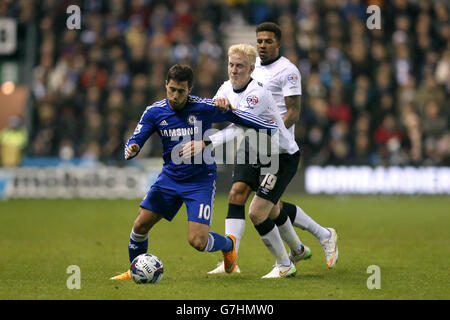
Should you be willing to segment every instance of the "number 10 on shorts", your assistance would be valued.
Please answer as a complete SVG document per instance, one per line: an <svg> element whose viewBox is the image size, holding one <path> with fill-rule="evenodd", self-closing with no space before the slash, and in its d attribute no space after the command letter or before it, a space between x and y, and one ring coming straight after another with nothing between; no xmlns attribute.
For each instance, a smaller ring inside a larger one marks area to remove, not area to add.
<svg viewBox="0 0 450 320"><path fill-rule="evenodd" d="M202 203L199 208L199 213L198 218L201 219L209 220L211 215L211 209L210 205L205 205Z"/></svg>

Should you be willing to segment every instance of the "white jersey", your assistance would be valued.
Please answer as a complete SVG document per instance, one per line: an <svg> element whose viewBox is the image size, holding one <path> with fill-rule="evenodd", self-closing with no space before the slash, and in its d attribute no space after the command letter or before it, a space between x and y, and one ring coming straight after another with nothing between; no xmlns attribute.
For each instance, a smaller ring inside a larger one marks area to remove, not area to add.
<svg viewBox="0 0 450 320"><path fill-rule="evenodd" d="M267 90L261 82L253 80L244 88L235 92L229 79L220 87L214 98L222 97L228 99L230 103L234 108L248 112L258 116L266 120L270 120L277 123L279 140L275 152L292 154L298 151L299 149L293 135L291 135L285 126L281 116L277 109L275 101L270 91ZM216 145L224 142L224 136L227 130L230 138L229 132L233 130L238 134L243 132L238 126L233 124L220 132L210 137L213 144Z"/></svg>
<svg viewBox="0 0 450 320"><path fill-rule="evenodd" d="M252 74L252 78L264 84L267 89L271 92L274 98L280 114L283 117L287 110L284 98L288 96L302 95L301 82L301 75L297 67L286 58L284 56L280 56L277 60L267 65L261 65L261 59L258 57L255 64L255 69ZM291 135L295 137L295 124L288 129Z"/></svg>

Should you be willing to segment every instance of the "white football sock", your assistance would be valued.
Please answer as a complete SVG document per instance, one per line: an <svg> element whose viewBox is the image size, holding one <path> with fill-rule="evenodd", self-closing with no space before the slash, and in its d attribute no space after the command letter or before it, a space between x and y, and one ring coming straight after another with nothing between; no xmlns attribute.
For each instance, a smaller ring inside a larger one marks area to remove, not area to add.
<svg viewBox="0 0 450 320"><path fill-rule="evenodd" d="M225 233L226 235L230 234L234 236L236 239L236 253L238 250L240 245L240 241L244 233L245 229L245 220L243 219L236 219L229 218L225 219Z"/></svg>
<svg viewBox="0 0 450 320"><path fill-rule="evenodd" d="M321 242L330 238L331 232L327 229L323 227L316 222L300 208L301 207L296 206L297 211L293 225L307 231L311 233Z"/></svg>
<svg viewBox="0 0 450 320"><path fill-rule="evenodd" d="M285 241L292 250L299 251L302 249L302 243L295 231L293 226L289 218L287 218L286 222L278 227L281 238Z"/></svg>
<svg viewBox="0 0 450 320"><path fill-rule="evenodd" d="M148 239L148 233L142 235L134 232L134 228L132 228L130 235L130 237L133 241L138 242L142 242Z"/></svg>
<svg viewBox="0 0 450 320"><path fill-rule="evenodd" d="M263 242L272 254L276 259L277 263L288 267L291 263L285 248L281 237L278 228L274 227L272 230L263 236L261 238Z"/></svg>

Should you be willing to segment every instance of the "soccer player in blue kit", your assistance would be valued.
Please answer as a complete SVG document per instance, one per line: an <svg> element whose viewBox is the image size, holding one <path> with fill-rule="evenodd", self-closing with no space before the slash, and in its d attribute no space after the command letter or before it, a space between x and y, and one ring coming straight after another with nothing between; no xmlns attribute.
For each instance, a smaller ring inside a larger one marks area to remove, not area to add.
<svg viewBox="0 0 450 320"><path fill-rule="evenodd" d="M146 108L132 136L125 145L125 159L132 159L137 155L148 138L156 131L161 138L163 145L163 155L164 165L156 181L140 204L137 217L132 228L128 248L130 262L139 255L147 252L148 246L148 233L155 224L163 218L171 221L185 202L188 216L188 241L196 250L211 252L222 250L226 269L232 272L235 268L237 259L235 239L232 235L223 236L209 231L213 214L215 193L216 163L207 163L202 158L201 163L179 162L181 158L177 148L188 140L203 140L205 131L211 128L213 122L223 122L228 121L255 129L276 130L278 126L273 122L264 120L257 116L241 111L229 109L225 111L218 108L219 102L211 99L197 97L190 94L193 86L193 72L191 67L177 64L170 68L166 80L167 98L157 102ZM111 278L113 280L131 279L130 270Z"/></svg>

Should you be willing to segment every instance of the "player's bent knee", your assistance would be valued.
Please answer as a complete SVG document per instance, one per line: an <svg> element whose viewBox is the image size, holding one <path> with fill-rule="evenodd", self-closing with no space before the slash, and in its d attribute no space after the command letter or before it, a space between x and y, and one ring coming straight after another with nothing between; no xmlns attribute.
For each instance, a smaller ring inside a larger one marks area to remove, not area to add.
<svg viewBox="0 0 450 320"><path fill-rule="evenodd" d="M273 204L269 201L264 199L257 196L255 196L255 197L252 201L249 208L249 217L253 224L257 225L263 222L268 218L270 213L273 209Z"/></svg>
<svg viewBox="0 0 450 320"><path fill-rule="evenodd" d="M229 203L231 203L239 205L245 205L246 202L249 195L251 191L251 187L249 186L245 183L241 182L237 182L233 184L231 189L229 193Z"/></svg>
<svg viewBox="0 0 450 320"><path fill-rule="evenodd" d="M258 212L253 211L249 211L249 217L252 222L254 225L258 225L259 224L261 219L260 218L258 214L256 213Z"/></svg>

